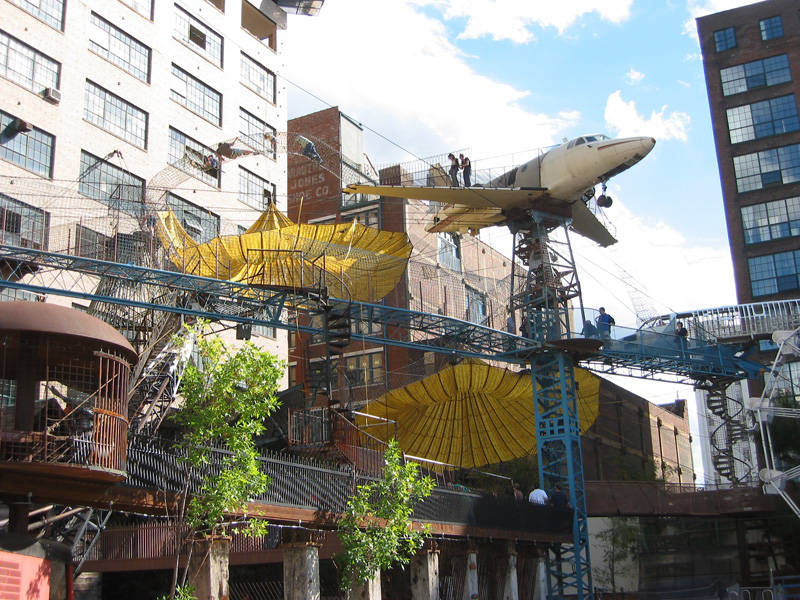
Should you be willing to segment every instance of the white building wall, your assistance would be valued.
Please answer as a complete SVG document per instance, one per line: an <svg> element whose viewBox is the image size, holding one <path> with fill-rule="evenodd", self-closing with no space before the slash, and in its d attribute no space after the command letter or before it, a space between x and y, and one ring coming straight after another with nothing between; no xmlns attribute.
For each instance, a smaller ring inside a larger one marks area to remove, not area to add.
<svg viewBox="0 0 800 600"><path fill-rule="evenodd" d="M49 104L40 94L26 89L1 69L4 58L0 55L0 109L55 136L52 179L42 177L0 157L0 191L51 212L51 226L62 221L77 221L76 212L88 213L89 200L74 202L72 207L60 190L65 188L77 195L82 150L103 158L116 149L121 153L109 162L148 181L168 164L169 128L174 127L209 148L238 137L240 129L240 106L280 132L287 129L286 87L279 78L283 68L281 29L276 30L275 51L242 27L242 0L227 0L214 3L207 0L154 0L152 21L119 0L67 0L63 31L58 31L8 0L0 3L0 30L61 63L60 104ZM260 213L239 201L239 174L241 166L276 185L276 198L280 208L286 209L286 154L278 152L276 160L260 153L224 163L219 190L191 176L177 186L173 193L220 216L222 234L237 233L237 226L248 227ZM85 93L87 79L148 113L147 147L142 149L84 119ZM143 82L91 50L89 41L94 28L89 19L92 11L152 49L150 82ZM199 116L170 97L173 62L222 94L222 121L220 126ZM223 65L219 67L174 35L176 4L223 37ZM277 84L274 104L241 82L240 56L242 51L275 74ZM279 330L276 340L254 336L255 342L286 358L286 332ZM12 194L14 177L18 180L19 195ZM224 13L215 4L224 5Z"/></svg>

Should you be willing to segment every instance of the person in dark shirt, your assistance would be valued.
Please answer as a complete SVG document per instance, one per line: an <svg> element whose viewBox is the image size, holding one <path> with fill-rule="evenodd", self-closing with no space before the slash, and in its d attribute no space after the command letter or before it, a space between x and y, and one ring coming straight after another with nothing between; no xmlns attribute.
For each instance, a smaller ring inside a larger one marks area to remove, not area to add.
<svg viewBox="0 0 800 600"><path fill-rule="evenodd" d="M453 153L448 154L448 158L450 161L450 166L449 173L451 181L453 187L459 187L458 172L460 168L460 164L458 160Z"/></svg>
<svg viewBox="0 0 800 600"><path fill-rule="evenodd" d="M555 508L572 508L569 502L568 497L559 484L556 484L554 490L550 496L550 504Z"/></svg>
<svg viewBox="0 0 800 600"><path fill-rule="evenodd" d="M459 155L461 169L464 182L464 187L471 187L471 163L469 158L464 156L464 153Z"/></svg>

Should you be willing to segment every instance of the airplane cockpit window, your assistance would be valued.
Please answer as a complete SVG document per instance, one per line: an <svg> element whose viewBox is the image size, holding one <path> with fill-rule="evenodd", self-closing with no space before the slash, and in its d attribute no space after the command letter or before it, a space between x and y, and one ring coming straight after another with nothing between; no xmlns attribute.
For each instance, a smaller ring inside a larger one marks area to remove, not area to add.
<svg viewBox="0 0 800 600"><path fill-rule="evenodd" d="M567 147L572 148L578 145L584 144L585 143L585 139L583 137L579 137L574 139L570 141Z"/></svg>
<svg viewBox="0 0 800 600"><path fill-rule="evenodd" d="M586 143L603 141L611 139L607 136L603 134L595 134L597 135L586 136L585 139Z"/></svg>

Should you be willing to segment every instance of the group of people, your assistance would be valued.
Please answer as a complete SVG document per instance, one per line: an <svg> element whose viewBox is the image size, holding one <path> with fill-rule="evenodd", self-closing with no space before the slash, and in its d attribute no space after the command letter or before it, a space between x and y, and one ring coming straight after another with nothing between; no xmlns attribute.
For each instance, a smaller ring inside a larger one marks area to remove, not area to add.
<svg viewBox="0 0 800 600"><path fill-rule="evenodd" d="M606 339L610 338L611 330L611 326L615 325L615 321L613 317L605 311L605 307L599 307L599 315L596 317L594 325L589 319L585 320L582 332L583 337L588 338L597 338Z"/></svg>
<svg viewBox="0 0 800 600"><path fill-rule="evenodd" d="M555 508L572 508L567 495L559 484L556 484L553 491L550 496L542 489L538 487L531 491L528 497L528 501L533 504L544 506L551 506ZM517 501L523 501L524 497L523 493L518 483L514 481L514 496Z"/></svg>
<svg viewBox="0 0 800 600"><path fill-rule="evenodd" d="M458 171L462 171L464 187L471 187L471 163L469 158L462 153L456 159L455 154L451 153L447 156L450 161L450 166L449 173L453 187L459 187Z"/></svg>

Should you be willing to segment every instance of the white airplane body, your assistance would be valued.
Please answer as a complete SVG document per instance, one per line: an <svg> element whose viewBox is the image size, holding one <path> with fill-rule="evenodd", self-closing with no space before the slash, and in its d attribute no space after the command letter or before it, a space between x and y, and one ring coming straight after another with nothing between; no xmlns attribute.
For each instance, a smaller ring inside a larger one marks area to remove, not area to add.
<svg viewBox="0 0 800 600"><path fill-rule="evenodd" d="M615 139L600 134L579 137L564 143L480 186L469 187L377 186L355 184L343 189L345 193L373 194L382 196L433 201L447 205L437 213L431 226L425 229L431 232L447 231L465 233L473 233L484 227L506 224L510 226L530 223L530 210L555 217L571 219L571 229L591 239L604 247L617 242L586 204L590 196L584 195L599 183L604 185L609 178L629 168L645 157L656 144L652 137L638 137Z"/></svg>

